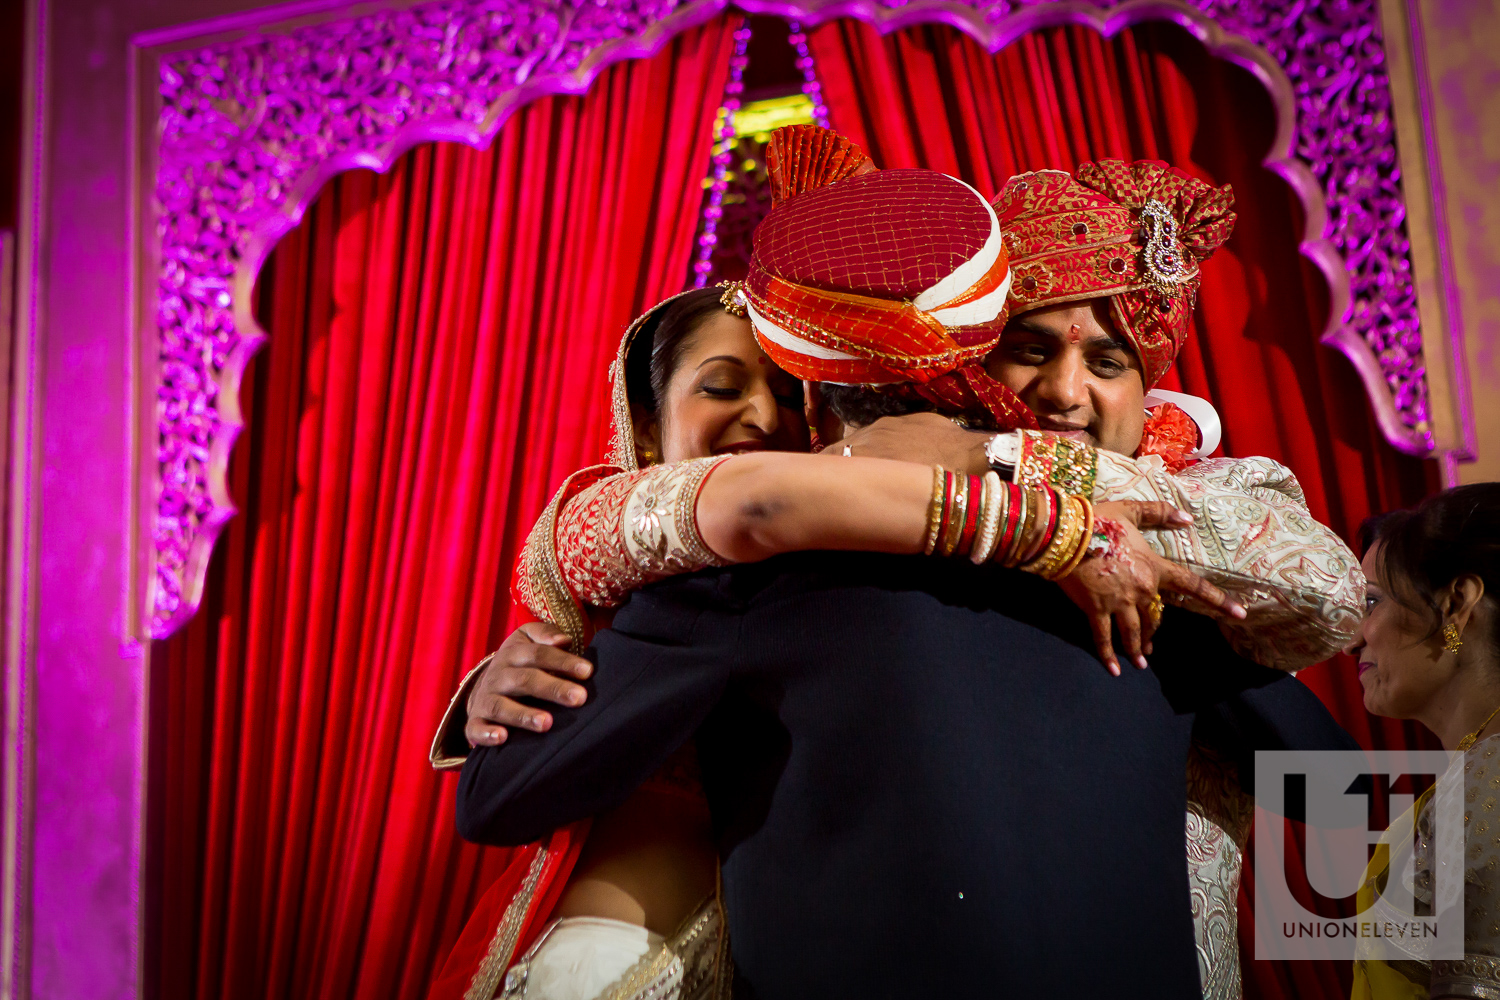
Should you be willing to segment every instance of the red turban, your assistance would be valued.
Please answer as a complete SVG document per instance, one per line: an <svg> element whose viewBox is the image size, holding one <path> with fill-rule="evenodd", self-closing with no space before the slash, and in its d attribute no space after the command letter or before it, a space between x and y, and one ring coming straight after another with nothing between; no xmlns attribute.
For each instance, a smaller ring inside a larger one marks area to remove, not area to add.
<svg viewBox="0 0 1500 1000"><path fill-rule="evenodd" d="M1072 176L1053 169L1010 178L993 202L1003 229L1014 275L1007 311L1012 316L1053 304L1108 296L1113 324L1131 341L1142 363L1147 389L1161 380L1185 342L1199 284L1199 265L1228 239L1235 221L1233 192L1227 184L1217 189L1162 162L1103 160L1080 165Z"/></svg>
<svg viewBox="0 0 1500 1000"><path fill-rule="evenodd" d="M812 126L795 126L774 131L768 153L774 208L757 230L745 291L755 335L771 358L796 377L839 384L902 385L946 408L1002 427L1035 426L1035 418L1013 393L988 377L979 363L998 342L1011 279L1002 232L995 211L973 187L938 172L923 170L876 171L862 150L837 134Z"/></svg>
<svg viewBox="0 0 1500 1000"><path fill-rule="evenodd" d="M1138 351L1148 389L1163 377L1185 341L1199 283L1199 267L1229 236L1235 219L1232 195L1157 161L1083 163L1074 174L1041 170L1009 179L990 207L967 184L932 170L876 170L860 148L825 128L795 126L774 131L768 154L774 209L758 229L745 291L756 336L770 357L795 376L812 380L881 386L934 401L945 412L963 414L979 424L998 428L1035 427L1035 417L1010 390L988 376L980 362L996 345L1006 318L1056 303L1108 297L1112 321Z"/></svg>

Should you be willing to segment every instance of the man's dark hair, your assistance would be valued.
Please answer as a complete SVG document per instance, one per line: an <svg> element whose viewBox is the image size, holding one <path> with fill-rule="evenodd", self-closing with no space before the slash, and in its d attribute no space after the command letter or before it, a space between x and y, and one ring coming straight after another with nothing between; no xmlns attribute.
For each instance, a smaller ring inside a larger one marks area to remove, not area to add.
<svg viewBox="0 0 1500 1000"><path fill-rule="evenodd" d="M929 400L880 390L872 386L822 383L822 394L832 412L845 423L852 426L867 426L882 417L934 411L937 407Z"/></svg>

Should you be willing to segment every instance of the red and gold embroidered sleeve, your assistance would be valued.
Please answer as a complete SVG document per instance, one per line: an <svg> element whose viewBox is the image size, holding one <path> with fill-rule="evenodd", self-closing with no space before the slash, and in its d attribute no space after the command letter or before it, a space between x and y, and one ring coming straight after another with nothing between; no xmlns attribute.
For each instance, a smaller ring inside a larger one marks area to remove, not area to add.
<svg viewBox="0 0 1500 1000"><path fill-rule="evenodd" d="M645 575L631 560L627 551L624 530L625 509L636 486L649 475L649 469L612 476L585 489L564 506L557 519L555 539L556 554L563 582L579 602L600 607L617 607L626 596L644 582Z"/></svg>
<svg viewBox="0 0 1500 1000"><path fill-rule="evenodd" d="M696 529L697 495L710 472L730 456L716 456L628 472L604 465L583 471L566 480L531 531L518 563L514 593L539 619L559 625L581 647L590 631L587 608L617 608L628 594L645 583L725 563L704 544Z"/></svg>
<svg viewBox="0 0 1500 1000"><path fill-rule="evenodd" d="M602 465L581 470L564 481L531 530L518 560L512 587L513 597L529 610L538 620L553 623L571 636L576 650L588 640L589 623L584 609L565 583L555 545L556 529L560 512L577 496L620 472L617 467Z"/></svg>

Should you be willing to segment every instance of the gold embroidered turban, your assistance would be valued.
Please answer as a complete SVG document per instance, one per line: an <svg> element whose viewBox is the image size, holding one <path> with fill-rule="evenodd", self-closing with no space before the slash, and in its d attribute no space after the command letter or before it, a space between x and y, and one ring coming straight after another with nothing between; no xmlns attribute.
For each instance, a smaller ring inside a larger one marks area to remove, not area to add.
<svg viewBox="0 0 1500 1000"><path fill-rule="evenodd" d="M1199 284L1199 265L1229 238L1235 220L1233 191L1228 185L1216 188L1162 162L1105 160L1081 164L1072 176L1052 169L1011 177L993 201L1010 255L1012 278L1007 315L1012 316L1053 304L1108 296L1111 319L1140 355L1148 389L1162 378L1185 342Z"/></svg>
<svg viewBox="0 0 1500 1000"><path fill-rule="evenodd" d="M949 412L962 412L997 427L1035 427L1035 418L1013 393L986 375L980 363L998 341L1011 280L1000 222L986 198L963 182L932 170L876 170L861 150L838 134L808 125L774 131L768 154L774 209L758 228L745 293L755 334L768 355L791 374L810 380L895 387L924 396Z"/></svg>

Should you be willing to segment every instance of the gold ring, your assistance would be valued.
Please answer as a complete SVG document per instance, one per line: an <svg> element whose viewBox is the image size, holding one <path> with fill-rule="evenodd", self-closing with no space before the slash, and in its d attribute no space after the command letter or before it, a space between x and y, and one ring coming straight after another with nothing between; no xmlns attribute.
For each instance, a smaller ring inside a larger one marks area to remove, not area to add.
<svg viewBox="0 0 1500 1000"><path fill-rule="evenodd" d="M1150 619L1153 630L1159 626L1163 613L1164 604L1162 596L1159 593L1154 595L1147 607L1147 613Z"/></svg>

